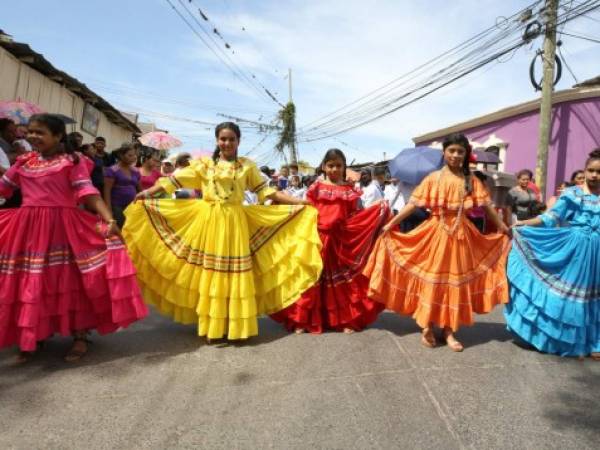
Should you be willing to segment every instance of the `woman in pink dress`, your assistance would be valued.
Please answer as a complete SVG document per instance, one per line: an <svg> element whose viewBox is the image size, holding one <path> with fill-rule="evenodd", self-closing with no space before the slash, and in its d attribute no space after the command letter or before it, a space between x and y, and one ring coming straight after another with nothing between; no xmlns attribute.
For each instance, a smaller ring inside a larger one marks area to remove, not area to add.
<svg viewBox="0 0 600 450"><path fill-rule="evenodd" d="M161 164L158 152L153 151L150 147L144 148L140 157L140 164L139 171L141 176L140 181L141 189L144 190L151 188L161 176L161 173L159 169Z"/></svg>
<svg viewBox="0 0 600 450"><path fill-rule="evenodd" d="M101 334L113 332L147 315L147 309L143 302L136 280L135 270L119 237L119 232L111 213L92 184L86 159L64 147L65 126L61 119L51 114L42 114L31 117L28 138L36 151L21 156L0 180L0 196L9 197L15 189L20 188L23 194L22 208L0 211L0 336L0 348L16 345L22 350L16 362L25 362L31 358L42 341L56 333L74 338L73 344L65 359L70 362L80 359L88 350L87 333L94 328ZM100 218L77 207L82 202L87 209L97 212Z"/></svg>

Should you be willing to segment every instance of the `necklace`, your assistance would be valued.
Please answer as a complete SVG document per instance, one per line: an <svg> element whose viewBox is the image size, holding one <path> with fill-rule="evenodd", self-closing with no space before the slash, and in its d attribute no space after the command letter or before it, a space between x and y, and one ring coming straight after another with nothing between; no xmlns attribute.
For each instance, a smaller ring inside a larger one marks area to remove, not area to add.
<svg viewBox="0 0 600 450"><path fill-rule="evenodd" d="M450 227L447 226L445 219L444 206L440 204L440 221L443 228L446 233L451 236L455 233L459 225L462 220L462 215L464 207L465 190L463 185L461 187L460 194L459 207L456 218L453 225ZM439 190L442 176L444 169L439 172L437 179L438 187Z"/></svg>
<svg viewBox="0 0 600 450"><path fill-rule="evenodd" d="M233 174L231 186L228 192L220 186L220 184L215 182L215 178L217 174L218 162L215 162L213 166L209 171L210 174L209 181L212 186L212 189L217 197L224 202L228 200L235 191L235 184L237 173L238 166L238 162L235 161L225 170L229 170L233 172Z"/></svg>

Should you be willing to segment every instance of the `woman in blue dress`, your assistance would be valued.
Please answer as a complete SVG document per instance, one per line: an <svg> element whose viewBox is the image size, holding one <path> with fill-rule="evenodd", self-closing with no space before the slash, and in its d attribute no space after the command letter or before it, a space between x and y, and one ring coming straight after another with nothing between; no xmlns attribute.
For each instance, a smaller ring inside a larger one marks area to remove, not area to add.
<svg viewBox="0 0 600 450"><path fill-rule="evenodd" d="M551 210L536 218L515 223L513 247L509 256L507 273L510 285L511 302L504 308L508 329L540 351L565 356L589 356L600 361L600 148L590 153L585 169L586 183L566 189Z"/></svg>

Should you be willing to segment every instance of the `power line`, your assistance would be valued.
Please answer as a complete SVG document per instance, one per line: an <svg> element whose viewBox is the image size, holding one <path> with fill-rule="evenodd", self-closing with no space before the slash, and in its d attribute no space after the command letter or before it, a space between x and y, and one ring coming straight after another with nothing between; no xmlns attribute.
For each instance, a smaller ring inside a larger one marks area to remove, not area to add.
<svg viewBox="0 0 600 450"><path fill-rule="evenodd" d="M166 0L166 1L180 18L188 27L202 42L213 54L220 61L230 70L235 77L259 94L260 97L266 100L269 96L263 96L263 92L255 85L250 81L244 78L244 74L240 74L236 68L231 66L210 44L196 29L175 6L170 0Z"/></svg>
<svg viewBox="0 0 600 450"><path fill-rule="evenodd" d="M493 35L492 39L472 50L465 56L445 67L434 74L433 78L417 84L414 88L388 101L373 104L371 99L348 113L340 114L328 121L305 132L303 136L304 142L318 140L337 135L370 123L396 111L426 96L488 64L530 42L530 37L526 39L520 36L507 44L498 48L498 44L504 39L525 27L525 22L521 22L500 34ZM557 24L563 24L590 11L600 7L599 1L588 1L570 9L567 14L563 14ZM522 16L523 12L528 12L528 19L533 14L526 9L511 17ZM372 102L367 110L360 110L363 106ZM399 104L399 102L411 96L416 96ZM425 93L417 96L417 92L426 90ZM489 54L489 49L494 49L493 53Z"/></svg>
<svg viewBox="0 0 600 450"><path fill-rule="evenodd" d="M575 38L591 42L600 44L600 39L590 37L582 35L573 34L566 32L563 31L561 34Z"/></svg>

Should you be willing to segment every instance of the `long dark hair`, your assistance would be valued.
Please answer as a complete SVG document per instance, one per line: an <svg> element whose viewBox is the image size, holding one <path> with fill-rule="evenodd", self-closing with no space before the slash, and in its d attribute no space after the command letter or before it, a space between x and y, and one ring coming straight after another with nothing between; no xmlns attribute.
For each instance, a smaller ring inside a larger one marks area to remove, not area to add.
<svg viewBox="0 0 600 450"><path fill-rule="evenodd" d="M339 149L335 148L331 148L326 152L322 161L319 166L320 172L325 173L323 168L327 162L332 160L339 159L343 161L344 170L343 171L343 181L347 180L346 179L346 174L347 164L345 154Z"/></svg>
<svg viewBox="0 0 600 450"><path fill-rule="evenodd" d="M472 148L467 137L461 133L453 133L445 138L442 145L444 150L451 145L459 145L463 147L466 151L462 167L462 171L465 178L465 192L469 195L472 191L472 180L470 168L469 166L470 162L470 157L472 152Z"/></svg>
<svg viewBox="0 0 600 450"><path fill-rule="evenodd" d="M239 127L236 123L232 122L222 122L216 126L215 131L215 138L219 139L218 138L221 131L225 129L228 129L234 132L238 139L238 142L241 138L241 131ZM219 158L220 150L218 144L213 152L212 159L216 163ZM235 158L237 162L237 151Z"/></svg>
<svg viewBox="0 0 600 450"><path fill-rule="evenodd" d="M64 153L70 155L75 164L79 164L79 157L75 149L70 141L67 137L66 127L64 121L59 117L57 115L45 113L31 115L29 122L31 123L36 122L42 124L50 131L53 136L61 136L58 153Z"/></svg>

